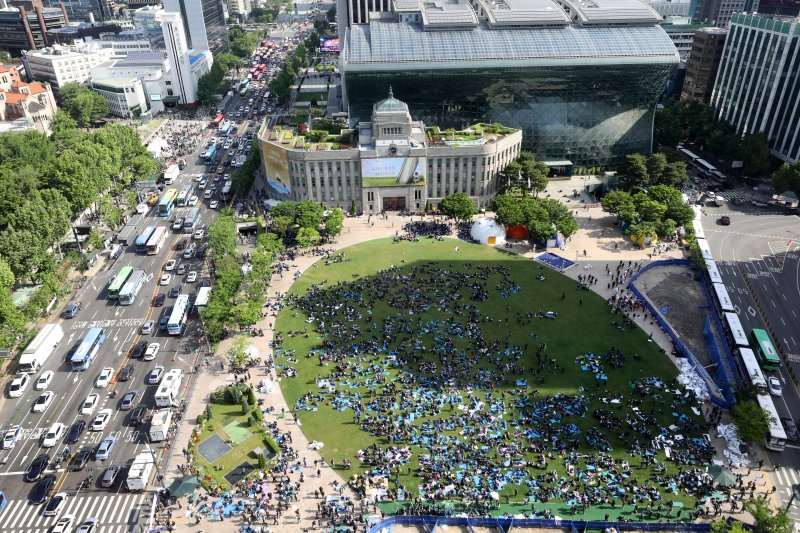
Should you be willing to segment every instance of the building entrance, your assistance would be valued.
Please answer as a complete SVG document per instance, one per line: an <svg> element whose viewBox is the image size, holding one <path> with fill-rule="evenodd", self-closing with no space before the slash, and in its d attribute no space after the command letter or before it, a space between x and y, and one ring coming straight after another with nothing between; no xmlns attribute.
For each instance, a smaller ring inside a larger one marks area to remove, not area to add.
<svg viewBox="0 0 800 533"><path fill-rule="evenodd" d="M383 211L401 211L406 209L406 197L402 196L398 197L382 197Z"/></svg>

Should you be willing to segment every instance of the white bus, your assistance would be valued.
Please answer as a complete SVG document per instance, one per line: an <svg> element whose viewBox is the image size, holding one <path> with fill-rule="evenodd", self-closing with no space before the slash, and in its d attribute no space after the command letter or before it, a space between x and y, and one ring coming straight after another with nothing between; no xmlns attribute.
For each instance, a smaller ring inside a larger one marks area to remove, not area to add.
<svg viewBox="0 0 800 533"><path fill-rule="evenodd" d="M714 258L712 254L709 246L706 240L698 238L697 241L699 247L702 255L705 260L713 260Z"/></svg>
<svg viewBox="0 0 800 533"><path fill-rule="evenodd" d="M119 300L120 305L132 305L135 301L142 287L147 279L147 275L145 271L141 270L135 270L123 287L119 294Z"/></svg>
<svg viewBox="0 0 800 533"><path fill-rule="evenodd" d="M706 260L706 266L710 279L712 283L722 283L722 278L714 260Z"/></svg>
<svg viewBox="0 0 800 533"><path fill-rule="evenodd" d="M735 346L749 349L749 344L747 336L745 333L739 318L737 314L732 312L726 312L725 315L726 324L731 338Z"/></svg>
<svg viewBox="0 0 800 533"><path fill-rule="evenodd" d="M781 451L784 449L787 437L784 429L781 423L772 398L769 394L758 394L757 399L760 406L765 412L767 416L769 427L769 431L765 445L768 450ZM767 384L754 352L748 348L740 348L739 353L744 370L753 386L758 387L765 391Z"/></svg>
<svg viewBox="0 0 800 533"><path fill-rule="evenodd" d="M187 294L181 294L177 299L170 317L167 323L167 330L169 335L181 336L185 331L186 325L190 308L189 295Z"/></svg>
<svg viewBox="0 0 800 533"><path fill-rule="evenodd" d="M175 407L179 406L180 390L184 374L182 370L178 369L171 369L164 377L155 395L155 402L157 407Z"/></svg>
<svg viewBox="0 0 800 533"><path fill-rule="evenodd" d="M199 208L193 207L187 209L184 216L183 231L189 233L193 233L200 224L201 218L201 213Z"/></svg>
<svg viewBox="0 0 800 533"><path fill-rule="evenodd" d="M713 283L713 287L716 294L719 305L723 312L732 312L736 310L723 283Z"/></svg>

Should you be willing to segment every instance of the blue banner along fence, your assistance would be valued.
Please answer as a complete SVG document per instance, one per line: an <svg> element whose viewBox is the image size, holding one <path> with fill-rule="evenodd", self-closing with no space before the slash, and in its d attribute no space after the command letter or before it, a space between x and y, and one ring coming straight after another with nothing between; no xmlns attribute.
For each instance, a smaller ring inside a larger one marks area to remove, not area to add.
<svg viewBox="0 0 800 533"><path fill-rule="evenodd" d="M661 315L634 285L639 276L653 267L662 266L689 266L689 260L683 259L670 259L653 262L646 265L629 280L628 287L640 301L644 304L660 326L670 338L680 353L689 360L694 371L705 383L710 396L710 401L722 409L730 410L732 403L727 399L717 384L691 351L680 340L669 324L663 319Z"/></svg>
<svg viewBox="0 0 800 533"><path fill-rule="evenodd" d="M470 530L475 527L488 528L494 528L504 533L512 529L531 528L546 528L568 530L575 530L582 532L586 530L601 531L607 528L614 528L621 531L704 532L712 531L709 523L701 523L667 522L663 523L637 522L615 522L593 521L498 518L467 518L428 516L392 516L376 524L369 529L367 533L378 533L383 530L390 531L393 525L414 526L423 526L426 531L434 531L437 526L449 526L466 528Z"/></svg>

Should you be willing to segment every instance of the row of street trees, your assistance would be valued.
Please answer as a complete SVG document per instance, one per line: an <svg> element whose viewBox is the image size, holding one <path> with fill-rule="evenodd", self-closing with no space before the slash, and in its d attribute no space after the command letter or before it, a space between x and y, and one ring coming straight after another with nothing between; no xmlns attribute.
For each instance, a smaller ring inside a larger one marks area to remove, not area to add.
<svg viewBox="0 0 800 533"><path fill-rule="evenodd" d="M223 94L232 88L229 81L225 80L225 76L229 71L234 70L238 76L239 69L243 67L244 63L242 59L230 53L223 53L214 57L214 62L209 72L200 77L198 83L197 98L204 104L211 104L214 100L214 95Z"/></svg>

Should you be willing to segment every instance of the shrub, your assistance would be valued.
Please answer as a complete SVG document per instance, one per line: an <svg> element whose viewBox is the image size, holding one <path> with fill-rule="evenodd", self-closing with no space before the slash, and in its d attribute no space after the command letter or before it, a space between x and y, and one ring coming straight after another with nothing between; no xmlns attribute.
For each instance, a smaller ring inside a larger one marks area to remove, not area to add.
<svg viewBox="0 0 800 533"><path fill-rule="evenodd" d="M257 402L254 390L253 391L252 387L247 387L246 392L247 398L250 404L255 406Z"/></svg>
<svg viewBox="0 0 800 533"><path fill-rule="evenodd" d="M251 413L260 421L264 419L262 411L256 407L252 409Z"/></svg>
<svg viewBox="0 0 800 533"><path fill-rule="evenodd" d="M226 386L221 386L211 393L210 398L210 402L220 404L228 403L228 395Z"/></svg>
<svg viewBox="0 0 800 533"><path fill-rule="evenodd" d="M197 425L203 425L205 421L205 416L201 414L197 416Z"/></svg>
<svg viewBox="0 0 800 533"><path fill-rule="evenodd" d="M250 405L246 399L242 399L241 406L241 411L243 415L249 413L251 409Z"/></svg>
<svg viewBox="0 0 800 533"><path fill-rule="evenodd" d="M213 413L210 405L209 403L206 407L206 417L209 421L210 420L213 418Z"/></svg>
<svg viewBox="0 0 800 533"><path fill-rule="evenodd" d="M258 427L259 423L259 421L254 417L252 413L251 413L248 418L248 422L249 426L254 427Z"/></svg>
<svg viewBox="0 0 800 533"><path fill-rule="evenodd" d="M263 469L267 466L267 461L265 456L263 453L259 454L258 455L258 465L259 469Z"/></svg>

